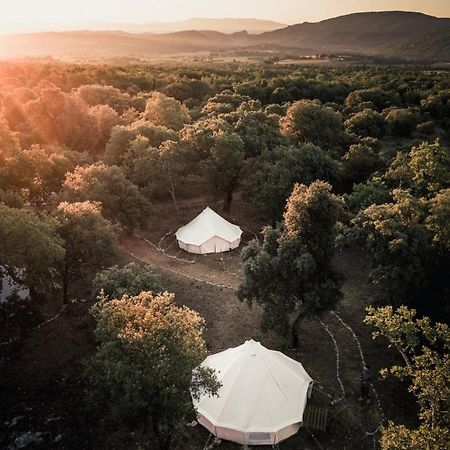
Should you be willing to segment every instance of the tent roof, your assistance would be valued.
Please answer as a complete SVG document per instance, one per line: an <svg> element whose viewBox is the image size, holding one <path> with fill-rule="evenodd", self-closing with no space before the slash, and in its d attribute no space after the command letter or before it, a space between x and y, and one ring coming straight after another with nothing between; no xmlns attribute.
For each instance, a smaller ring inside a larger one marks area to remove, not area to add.
<svg viewBox="0 0 450 450"><path fill-rule="evenodd" d="M196 245L201 245L213 237L216 236L228 242L233 242L241 237L242 231L239 226L230 223L223 218L211 209L208 207L189 223L177 231L176 234L177 239L187 244Z"/></svg>
<svg viewBox="0 0 450 450"><path fill-rule="evenodd" d="M303 413L306 405L308 388L312 380L300 363L277 351L268 350L257 342L250 340L239 346L208 357L201 365L213 368L222 384L217 397L209 397L205 395L194 401L194 405L200 414L216 426L229 428L243 432L276 432L285 427L302 421Z"/></svg>

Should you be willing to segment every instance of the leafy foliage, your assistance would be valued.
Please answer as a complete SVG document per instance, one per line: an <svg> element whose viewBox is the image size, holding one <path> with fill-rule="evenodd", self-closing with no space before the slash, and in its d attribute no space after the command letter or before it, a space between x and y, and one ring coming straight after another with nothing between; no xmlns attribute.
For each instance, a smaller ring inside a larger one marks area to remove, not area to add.
<svg viewBox="0 0 450 450"><path fill-rule="evenodd" d="M81 203L61 203L54 214L57 224L57 230L64 242L64 246L66 251L62 270L63 290L63 301L67 303L69 286L71 281L82 277L89 278L91 274L113 262L117 255L117 247L115 230L107 220L102 217L99 205L86 201Z"/></svg>
<svg viewBox="0 0 450 450"><path fill-rule="evenodd" d="M163 291L162 284L159 276L146 267L136 263L130 263L122 267L113 266L96 274L93 284L93 288L94 296L97 297L102 290L105 298L114 299L121 298L125 295L131 296L135 296L144 291L150 291L157 295Z"/></svg>
<svg viewBox="0 0 450 450"><path fill-rule="evenodd" d="M283 132L297 143L303 143L310 142L324 149L340 152L344 139L342 119L341 114L328 107L324 106L318 101L304 100L300 100L292 105L288 110L286 116L282 119L280 124Z"/></svg>
<svg viewBox="0 0 450 450"><path fill-rule="evenodd" d="M402 190L393 190L393 203L370 206L358 213L354 221L357 229L363 232L365 241L372 255L374 266L371 273L371 279L379 288L382 300L390 305L411 304L420 301L424 293L428 293L428 299L434 298L433 308L445 308L446 274L448 263L448 254L445 250L447 231L446 226L442 226L442 215L447 215L447 193L430 202L425 199L416 199L410 192ZM430 205L435 212L430 217Z"/></svg>
<svg viewBox="0 0 450 450"><path fill-rule="evenodd" d="M248 162L246 166L242 184L244 196L253 204L254 208L273 224L281 218L286 201L290 194L295 183L308 184L319 179L335 183L338 178L339 164L327 152L310 143L296 146L279 146L270 151L264 151L260 158Z"/></svg>
<svg viewBox="0 0 450 450"><path fill-rule="evenodd" d="M402 306L395 310L390 306L381 308L369 307L365 322L375 327L374 337L383 336L390 346L394 346L400 353L404 359L405 365L397 365L382 371L383 376L392 375L400 379L410 379L409 391L416 397L420 409L419 414L420 424L418 428L412 429L391 422L382 430L381 445L382 450L401 450L422 449L439 450L446 447L450 439L449 429L450 423L449 408L450 390L449 380L450 376L450 331L447 325L440 323L432 324L428 317L416 318L416 311Z"/></svg>
<svg viewBox="0 0 450 450"><path fill-rule="evenodd" d="M174 305L174 295L166 293L155 296L148 292L143 292L136 296L106 301L101 299L93 308L92 312L97 322L95 334L99 343L98 351L88 362L88 372L90 380L90 398L93 405L103 411L109 411L114 419L121 423L126 419L126 424L134 428L142 427L142 438L154 448L169 450L174 435L193 414L190 392L195 396L203 392L213 395L218 391L219 384L213 372L205 369L198 369L192 382L192 372L201 362L206 355L206 347L203 337L204 321L199 315L186 307L181 308Z"/></svg>
<svg viewBox="0 0 450 450"><path fill-rule="evenodd" d="M112 221L121 224L126 230L131 231L138 226L147 224L150 207L148 201L142 196L137 187L126 179L121 169L116 166L107 166L101 163L99 163L85 167L78 166L73 173L68 173L65 179L63 197L67 200L73 202L80 202L87 201L100 202L102 206L102 211L107 218Z"/></svg>
<svg viewBox="0 0 450 450"><path fill-rule="evenodd" d="M58 274L65 255L65 251L63 241L58 235L54 224L48 218L39 216L29 211L22 209L10 208L0 204L0 240L1 244L0 253L0 265L13 279L30 288L32 296L52 293L59 285Z"/></svg>
<svg viewBox="0 0 450 450"><path fill-rule="evenodd" d="M284 226L280 225L276 228L266 227L263 231L263 242L253 241L242 251L244 279L238 291L238 297L251 303L256 302L263 307L263 327L277 330L284 334L291 329L293 346L298 346L298 327L300 319L306 317L315 317L334 307L340 298L340 277L333 268L331 262L334 250L335 225L340 213L341 203L331 192L331 185L317 181L308 186L296 184L291 196L288 200L284 217Z"/></svg>

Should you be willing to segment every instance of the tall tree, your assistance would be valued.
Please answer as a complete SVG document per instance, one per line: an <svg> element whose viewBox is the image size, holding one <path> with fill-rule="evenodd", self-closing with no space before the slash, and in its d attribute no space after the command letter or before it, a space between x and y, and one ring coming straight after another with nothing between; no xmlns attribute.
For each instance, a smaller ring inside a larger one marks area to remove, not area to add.
<svg viewBox="0 0 450 450"><path fill-rule="evenodd" d="M247 161L244 167L242 177L242 194L252 205L255 209L274 225L282 216L285 205L295 183L309 184L318 179L333 182L338 180L339 164L325 151L311 143L277 147L269 151L265 151L257 158Z"/></svg>
<svg viewBox="0 0 450 450"><path fill-rule="evenodd" d="M236 187L244 158L244 145L240 137L236 133L218 132L214 137L214 144L210 151L210 155L203 163L203 167L212 192L215 197L223 196L224 200L223 208L224 212L229 212L233 198L233 193Z"/></svg>
<svg viewBox="0 0 450 450"><path fill-rule="evenodd" d="M101 163L83 167L78 166L73 173L68 173L64 182L63 199L72 202L80 202L87 201L100 202L102 205L102 212L106 218L123 226L126 230L131 232L136 227L145 225L148 221L150 206L149 202L142 195L137 186L127 180L124 174L120 168L116 166L107 166Z"/></svg>
<svg viewBox="0 0 450 450"><path fill-rule="evenodd" d="M185 124L190 122L191 118L185 105L182 104L177 100L159 92L153 92L147 101L146 108L144 115L144 119L158 126L163 126L178 131L182 129Z"/></svg>
<svg viewBox="0 0 450 450"><path fill-rule="evenodd" d="M386 304L397 305L414 305L429 314L448 311L447 300L449 288L446 280L449 266L449 257L447 247L448 225L444 225L448 212L448 194L444 191L432 200L414 197L411 192L397 189L393 191L393 198L391 202L378 205L374 204L359 212L353 222L356 227L355 231L362 239L371 253L373 262L370 279L378 288L379 300Z"/></svg>
<svg viewBox="0 0 450 450"><path fill-rule="evenodd" d="M331 185L321 181L315 181L309 186L297 184L287 202L284 218L284 223L276 228L266 227L263 231L263 242L253 241L243 250L243 262L244 280L238 291L238 297L250 303L256 302L263 307L263 327L284 332L290 330L292 344L296 349L298 345L298 327L304 317L314 318L334 307L341 297L341 278L332 265L334 250L335 227L341 210L341 202L331 192Z"/></svg>
<svg viewBox="0 0 450 450"><path fill-rule="evenodd" d="M433 324L428 317L416 318L416 311L402 306L395 310L389 306L380 308L369 307L365 322L372 325L375 329L373 333L374 338L381 336L387 340L389 346L395 347L401 355L404 361L404 365L397 365L381 371L384 377L391 375L402 380L406 379L410 382L408 390L415 396L419 407L419 426L415 428L409 428L390 421L387 427L382 428L381 446L382 450L440 450L448 447L450 440L450 417L449 412L450 390L450 330L447 325L440 323Z"/></svg>
<svg viewBox="0 0 450 450"><path fill-rule="evenodd" d="M297 143L303 143L310 142L326 150L331 150L337 153L341 153L344 140L344 132L342 118L341 114L329 107L323 106L318 100L301 100L296 102L289 108L285 117L281 119L280 123L283 133Z"/></svg>
<svg viewBox="0 0 450 450"><path fill-rule="evenodd" d="M65 305L68 301L70 282L82 277L92 280L98 270L111 265L117 255L116 235L111 223L102 217L99 205L91 202L83 202L81 203L61 203L54 214L57 225L57 231L63 240L66 251L62 271L63 301Z"/></svg>
<svg viewBox="0 0 450 450"><path fill-rule="evenodd" d="M32 297L39 297L53 292L59 285L58 275L65 253L62 239L58 235L53 223L43 216L39 216L29 211L21 209L10 208L0 204L0 266L16 281L29 287Z"/></svg>
<svg viewBox="0 0 450 450"><path fill-rule="evenodd" d="M141 426L143 430L143 440L152 448L167 450L171 449L174 436L194 414L190 392L195 396L204 392L215 395L220 385L212 370L196 369L193 381L193 369L197 368L207 354L206 345L203 339L204 321L197 313L185 307L179 307L174 304L174 295L168 293L153 295L149 292L143 292L136 296L97 302L93 309L93 314L98 323L95 332L99 344L96 354L89 362L88 371L91 383L90 398L93 405L109 412L113 419L134 427Z"/></svg>
<svg viewBox="0 0 450 450"><path fill-rule="evenodd" d="M450 148L443 146L438 139L433 143L424 142L418 146L412 148L409 155L409 166L411 170L413 181L419 194L426 196L433 196L442 189L450 188Z"/></svg>

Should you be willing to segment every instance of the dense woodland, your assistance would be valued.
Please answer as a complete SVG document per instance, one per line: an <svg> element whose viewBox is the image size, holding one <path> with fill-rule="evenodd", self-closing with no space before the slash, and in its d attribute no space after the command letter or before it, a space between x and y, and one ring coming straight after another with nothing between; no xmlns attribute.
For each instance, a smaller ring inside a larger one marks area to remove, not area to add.
<svg viewBox="0 0 450 450"><path fill-rule="evenodd" d="M208 353L202 334L206 322L196 312L175 305L170 286L163 285L159 275L138 264L121 265L121 239L165 219L152 213L155 204L169 203L173 215L178 215L181 200L205 195L218 212L232 214L237 196L264 227L261 234L241 251L243 279L236 294L240 300L261 307L263 329L276 332L295 349L304 320L320 317L340 303L343 278L333 263L339 250L358 249L370 260L370 281L376 297L365 321L402 354L401 362L386 371L411 382L401 387L417 399L417 422L413 428L391 422L383 428L377 445L384 449L443 449L449 443L449 329L450 212L450 71L420 66L366 66L330 67L227 64L160 67L155 65L87 65L32 61L0 64L0 269L30 289L31 299L25 303L15 298L0 306L1 338L8 343L27 339L29 328L43 320L42 305L67 305L82 287L91 291L98 352L85 358L86 408L112 421L130 416L127 426L152 448L171 449L182 422L192 415L189 394L191 372ZM213 373L198 373L194 388L215 393L218 387Z"/></svg>

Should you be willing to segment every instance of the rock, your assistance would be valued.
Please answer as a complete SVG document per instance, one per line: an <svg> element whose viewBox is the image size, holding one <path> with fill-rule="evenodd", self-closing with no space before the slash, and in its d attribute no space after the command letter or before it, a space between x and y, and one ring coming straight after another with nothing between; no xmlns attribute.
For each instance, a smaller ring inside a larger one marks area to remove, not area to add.
<svg viewBox="0 0 450 450"><path fill-rule="evenodd" d="M46 418L45 423L48 424L52 422L55 422L61 420L61 418L62 417L58 416L51 415Z"/></svg>
<svg viewBox="0 0 450 450"><path fill-rule="evenodd" d="M58 434L55 438L54 441L55 443L59 442L63 439L63 435L62 434Z"/></svg>
<svg viewBox="0 0 450 450"><path fill-rule="evenodd" d="M13 418L9 424L8 426L11 428L16 426L20 420L24 419L24 416L18 416L14 418Z"/></svg>
<svg viewBox="0 0 450 450"><path fill-rule="evenodd" d="M23 433L17 437L14 441L14 447L11 448L13 448L20 449L25 448L31 444L35 443L39 443L43 441L43 437L46 433L29 431L24 433Z"/></svg>

